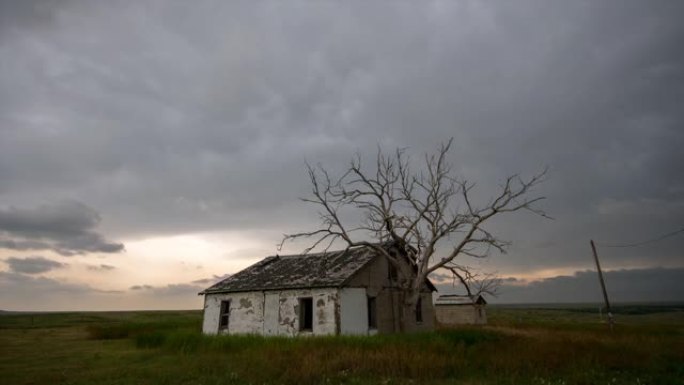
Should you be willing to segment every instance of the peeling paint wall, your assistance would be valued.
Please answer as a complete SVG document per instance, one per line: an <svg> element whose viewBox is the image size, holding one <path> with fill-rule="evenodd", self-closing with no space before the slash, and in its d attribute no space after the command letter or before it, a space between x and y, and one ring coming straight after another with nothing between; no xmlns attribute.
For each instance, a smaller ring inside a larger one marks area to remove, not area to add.
<svg viewBox="0 0 684 385"><path fill-rule="evenodd" d="M301 289L273 291L262 291L222 294L210 294L205 296L205 314L203 328L204 333L211 334L218 333L220 307L221 300L231 300L231 308L229 333L248 333L285 336L306 335L355 334L392 333L400 330L399 324L403 294L394 281L390 278L388 261L383 258L376 258L360 270L350 279L345 288ZM422 304L423 322L416 322L415 313L412 309L406 317L406 331L425 331L434 329L435 319L435 311L430 290L426 284L421 294ZM303 297L311 297L313 304L313 320L312 331L300 332L299 313L299 299ZM376 297L376 312L377 330L368 331L367 296Z"/></svg>
<svg viewBox="0 0 684 385"><path fill-rule="evenodd" d="M278 335L278 324L279 304L280 292L265 292L264 318L264 322L263 335Z"/></svg>
<svg viewBox="0 0 684 385"><path fill-rule="evenodd" d="M338 289L313 289L236 293L206 295L204 313L203 332L207 334L218 334L221 301L230 300L231 304L228 330L221 333L240 334L250 333L255 334L294 336L302 334L307 335L325 335L336 334L338 328L337 323L336 311L338 299ZM311 331L300 332L299 307L299 299L304 297L311 297L313 304L313 323Z"/></svg>
<svg viewBox="0 0 684 385"><path fill-rule="evenodd" d="M335 313L336 302L338 301L337 289L305 289L303 290L288 290L278 292L277 334L282 335L291 336L303 334L324 335L328 335L335 334L337 329ZM312 331L300 332L299 305L299 299L304 297L311 297L313 304L313 318ZM267 320L271 316L268 312L271 309L267 309Z"/></svg>
<svg viewBox="0 0 684 385"><path fill-rule="evenodd" d="M205 301L203 327L204 334L215 334L219 333L219 322L221 302L228 300L230 301L230 311L229 326L227 331L222 330L221 333L261 334L263 332L264 300L264 296L262 292L250 292L246 293L235 293L217 294L205 295Z"/></svg>

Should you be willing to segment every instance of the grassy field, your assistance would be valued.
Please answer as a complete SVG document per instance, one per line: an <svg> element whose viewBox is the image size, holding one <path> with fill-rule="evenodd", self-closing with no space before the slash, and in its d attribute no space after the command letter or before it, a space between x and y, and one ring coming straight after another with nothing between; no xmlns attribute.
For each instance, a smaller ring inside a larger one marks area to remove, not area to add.
<svg viewBox="0 0 684 385"><path fill-rule="evenodd" d="M617 328L610 334L599 320L596 307L492 307L488 308L490 325L483 327L466 327L423 334L364 337L266 338L252 336L230 337L207 337L200 334L201 312L141 312L0 314L0 384L362 384L684 384L684 308L675 306L648 307L640 306L625 306L616 308Z"/></svg>

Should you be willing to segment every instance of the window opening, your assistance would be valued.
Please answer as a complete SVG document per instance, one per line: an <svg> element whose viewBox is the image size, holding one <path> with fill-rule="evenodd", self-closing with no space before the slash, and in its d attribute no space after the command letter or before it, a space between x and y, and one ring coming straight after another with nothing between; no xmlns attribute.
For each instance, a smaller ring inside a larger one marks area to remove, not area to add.
<svg viewBox="0 0 684 385"><path fill-rule="evenodd" d="M310 296L306 298L300 298L299 301L300 308L299 313L299 321L300 331L312 331L313 321L313 300Z"/></svg>
<svg viewBox="0 0 684 385"><path fill-rule="evenodd" d="M376 302L376 298L374 297L367 297L367 305L368 321L368 325L369 329L376 329L377 327L377 319Z"/></svg>
<svg viewBox="0 0 684 385"><path fill-rule="evenodd" d="M416 304L415 315L416 313L416 321L417 323L421 323L423 322L422 303L422 299L423 298L419 297Z"/></svg>
<svg viewBox="0 0 684 385"><path fill-rule="evenodd" d="M226 301L221 301L220 315L219 324L219 330L227 330L229 325L230 311L230 301L228 300Z"/></svg>
<svg viewBox="0 0 684 385"><path fill-rule="evenodd" d="M397 270L395 266L390 263L388 263L388 277L391 282L395 282L397 279Z"/></svg>

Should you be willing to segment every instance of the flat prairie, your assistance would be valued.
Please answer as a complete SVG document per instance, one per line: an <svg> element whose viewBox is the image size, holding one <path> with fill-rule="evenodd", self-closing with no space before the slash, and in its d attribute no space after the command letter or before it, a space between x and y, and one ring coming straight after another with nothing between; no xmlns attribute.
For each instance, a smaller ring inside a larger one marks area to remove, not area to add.
<svg viewBox="0 0 684 385"><path fill-rule="evenodd" d="M205 336L200 333L201 311L39 313L0 313L0 384L397 384L684 384L684 306L675 304L657 305L624 305L615 307L616 326L610 333L596 305L488 306L488 326L442 327L431 333L383 335L368 337L315 337L299 338L244 336Z"/></svg>

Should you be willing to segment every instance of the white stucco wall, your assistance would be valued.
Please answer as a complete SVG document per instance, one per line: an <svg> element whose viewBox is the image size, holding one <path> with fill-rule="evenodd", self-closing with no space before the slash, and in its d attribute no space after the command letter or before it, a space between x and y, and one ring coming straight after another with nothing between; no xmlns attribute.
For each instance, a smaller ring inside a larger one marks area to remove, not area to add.
<svg viewBox="0 0 684 385"><path fill-rule="evenodd" d="M279 304L280 292L266 292L265 295L264 318L264 326L263 335L278 335Z"/></svg>
<svg viewBox="0 0 684 385"><path fill-rule="evenodd" d="M339 290L340 304L340 316L341 324L340 328L341 334L359 334L363 335L368 334L367 294L365 288L345 288Z"/></svg>
<svg viewBox="0 0 684 385"><path fill-rule="evenodd" d="M228 331L220 331L223 333L261 334L263 332L264 300L264 296L263 292L250 292L246 293L234 293L206 295L205 300L203 326L203 332L207 334L218 334L221 301L230 300L230 314Z"/></svg>
<svg viewBox="0 0 684 385"><path fill-rule="evenodd" d="M337 300L337 289L308 289L304 290L291 290L279 292L278 321L277 320L278 327L277 334L280 335L292 336L301 334L328 335L336 333L335 309L335 304ZM312 297L313 301L313 327L311 332L300 333L299 312L299 297Z"/></svg>
<svg viewBox="0 0 684 385"><path fill-rule="evenodd" d="M337 329L336 318L336 305L338 301L338 289L324 289L315 289L292 290L219 294L210 294L205 296L203 330L204 334L218 334L221 301L230 300L231 306L228 333L233 334L243 334L247 333L256 334L292 336L302 334L324 335L335 334ZM303 297L311 297L313 301L313 327L311 332L299 332L299 299Z"/></svg>

